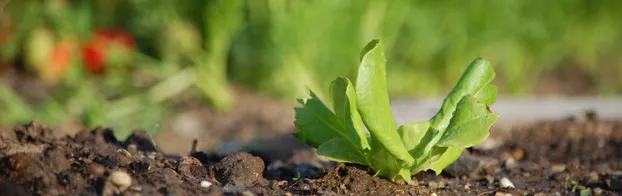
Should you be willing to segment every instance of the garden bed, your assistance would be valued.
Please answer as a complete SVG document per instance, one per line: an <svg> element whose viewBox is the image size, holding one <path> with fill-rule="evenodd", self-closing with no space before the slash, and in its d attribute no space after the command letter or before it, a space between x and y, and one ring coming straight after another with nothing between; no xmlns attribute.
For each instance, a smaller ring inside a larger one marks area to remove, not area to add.
<svg viewBox="0 0 622 196"><path fill-rule="evenodd" d="M575 194L614 195L622 193L622 122L611 121L603 122L593 117L582 120L548 121L518 127L511 131L493 131L489 140L501 145L481 145L467 150L460 159L439 176L429 173L423 173L413 176L414 184L395 183L376 177L365 167L347 164L337 164L321 160L312 154L312 149L299 144L297 148L281 146L281 151L291 151L286 158L271 155L275 152L266 151L234 152L227 155L205 152L195 152L189 143L187 156L172 156L161 153L148 133L136 130L126 141L118 141L108 129L84 130L72 136L57 137L57 133L36 122L3 131L0 140L0 192L4 195L104 195L118 192L124 195L233 195L462 195L571 195ZM515 188L502 188L504 178L508 179ZM280 139L292 142L293 138L286 135ZM131 182L124 181L124 174L131 176ZM266 139L265 143L275 143Z"/></svg>

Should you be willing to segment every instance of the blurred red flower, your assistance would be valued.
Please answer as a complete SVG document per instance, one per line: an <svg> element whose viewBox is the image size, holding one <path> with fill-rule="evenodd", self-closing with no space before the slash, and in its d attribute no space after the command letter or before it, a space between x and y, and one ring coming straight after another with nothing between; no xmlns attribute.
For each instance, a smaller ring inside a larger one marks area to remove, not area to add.
<svg viewBox="0 0 622 196"><path fill-rule="evenodd" d="M105 65L109 57L110 51L114 46L121 46L121 48L128 50L128 51L135 48L135 41L129 33L122 29L100 29L95 31L94 35L87 41L83 49L83 60L85 64L88 71L95 74L101 74L105 72Z"/></svg>
<svg viewBox="0 0 622 196"><path fill-rule="evenodd" d="M61 78L66 74L68 69L71 64L72 59L72 55L75 54L76 43L74 39L64 39L56 43L51 53L49 58L49 62L46 68L40 70L42 78L51 84L55 84Z"/></svg>

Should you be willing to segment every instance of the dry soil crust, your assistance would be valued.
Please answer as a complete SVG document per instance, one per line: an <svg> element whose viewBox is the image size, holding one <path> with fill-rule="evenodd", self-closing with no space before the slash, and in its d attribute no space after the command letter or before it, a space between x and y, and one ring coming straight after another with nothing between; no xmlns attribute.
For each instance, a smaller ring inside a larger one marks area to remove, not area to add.
<svg viewBox="0 0 622 196"><path fill-rule="evenodd" d="M85 130L73 136L58 138L53 136L52 131L35 122L4 132L0 135L0 195L210 195L432 195L570 195L590 192L594 195L617 195L622 193L622 123L612 122L564 122L545 122L525 128L521 131L514 131L501 146L493 149L469 149L463 156L481 157L486 164L480 164L462 173L458 172L437 176L430 173L422 173L413 177L415 184L393 183L371 175L371 171L361 166L343 164L326 169L322 169L307 165L292 165L275 168L265 155L241 152L225 157L219 157L210 153L192 152L187 157L174 157L165 155L156 148L147 134L138 130L125 141L118 141L108 129ZM501 188L500 181L504 177L510 180L516 188ZM130 175L131 181L124 179L124 174Z"/></svg>

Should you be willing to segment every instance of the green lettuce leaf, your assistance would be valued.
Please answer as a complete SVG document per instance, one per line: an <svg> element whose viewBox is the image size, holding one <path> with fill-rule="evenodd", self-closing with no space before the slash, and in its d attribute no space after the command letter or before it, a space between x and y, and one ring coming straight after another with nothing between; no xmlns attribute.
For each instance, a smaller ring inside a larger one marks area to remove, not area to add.
<svg viewBox="0 0 622 196"><path fill-rule="evenodd" d="M423 164L419 168L415 169L413 173L417 173L421 171L433 170L438 176L443 170L443 169L447 167L452 163L458 159L464 150L464 149L455 148L451 147L434 147L432 150L430 159L429 159Z"/></svg>
<svg viewBox="0 0 622 196"><path fill-rule="evenodd" d="M346 137L359 148L365 150L369 150L370 146L367 138L369 137L364 128L363 122L359 113L356 107L356 93L349 79L344 77L340 77L333 82L330 87L334 110L336 115L340 121L345 126L346 132Z"/></svg>
<svg viewBox="0 0 622 196"><path fill-rule="evenodd" d="M367 45L363 51L362 58L359 68L356 82L357 106L359 112L372 137L377 139L382 146L392 155L396 158L403 161L409 165L413 163L414 159L408 152L401 141L391 110L386 81L386 70L384 48L379 40L374 40Z"/></svg>
<svg viewBox="0 0 622 196"><path fill-rule="evenodd" d="M497 92L498 91L496 86L492 85L488 85L482 89L476 94L474 95L475 99L489 106L493 104L496 100Z"/></svg>
<svg viewBox="0 0 622 196"><path fill-rule="evenodd" d="M340 162L344 162L355 163L365 165L370 165L363 153L353 145L346 139L341 137L337 137L330 140L324 143L317 148L317 153L322 156L329 160Z"/></svg>
<svg viewBox="0 0 622 196"><path fill-rule="evenodd" d="M478 102L473 96L465 96L458 104L455 113L442 137L432 150L430 159L421 167L421 170L425 170L432 169L437 175L443 172L441 171L459 158L465 148L467 148L482 142L488 137L490 128L499 117L498 115L488 110L488 106L486 104Z"/></svg>
<svg viewBox="0 0 622 196"><path fill-rule="evenodd" d="M486 100L486 103L492 104L496 99L496 88L490 84L495 77L495 74L493 69L489 62L479 58L472 62L460 79L452 91L445 99L439 112L431 119L431 127L441 131L435 137L431 143L435 144L441 137L449 124L450 120L453 118L453 114L460 100L467 95L475 95L482 100ZM495 92L495 95L490 93Z"/></svg>
<svg viewBox="0 0 622 196"><path fill-rule="evenodd" d="M459 103L453 118L452 118L448 127L444 134L437 144L437 146L450 147L461 149L467 148L484 141L488 137L490 128L499 117L498 115L489 111L487 106L483 103L479 103L473 96L465 96Z"/></svg>
<svg viewBox="0 0 622 196"><path fill-rule="evenodd" d="M497 90L496 86L490 84L495 76L494 71L488 62L480 58L472 62L460 79L455 87L450 94L446 97L440 110L431 120L430 128L420 143L410 152L416 159L417 166L412 170L413 174L423 170L433 169L438 175L446 167L454 161L458 159L462 152L465 148L481 142L487 138L490 128L498 118L498 115L489 111L488 107L496 101Z"/></svg>
<svg viewBox="0 0 622 196"><path fill-rule="evenodd" d="M469 66L459 80L457 84L447 97L445 99L439 111L430 121L430 129L427 134L425 139L413 150L409 151L413 156L417 158L417 164L423 164L431 155L431 150L443 136L453 117L459 101L466 95L476 95L483 102L490 105L494 103L496 99L496 87L490 84L495 77L495 74L493 69L489 62L480 58L476 58Z"/></svg>
<svg viewBox="0 0 622 196"><path fill-rule="evenodd" d="M371 165L369 165L373 170L377 172L376 175L386 177L391 180L394 181L401 179L400 171L405 168L402 163L391 154L387 150L382 147L382 145L376 138L372 137L371 140L371 152L368 153L368 155ZM402 178L408 181L411 179L409 178Z"/></svg>
<svg viewBox="0 0 622 196"><path fill-rule="evenodd" d="M464 149L482 142L488 137L490 128L499 117L497 114L489 111L487 106L483 103L479 103L473 96L465 96L459 103L452 119L448 127L443 136L431 151L430 158L412 173L416 173L422 170L434 170L437 174L441 173L443 169L459 158Z"/></svg>
<svg viewBox="0 0 622 196"><path fill-rule="evenodd" d="M400 126L398 129L398 132L402 140L402 141L406 148L409 151L415 148L417 144L419 144L424 137L430 126L430 122L428 121L424 121L426 122L415 122Z"/></svg>
<svg viewBox="0 0 622 196"><path fill-rule="evenodd" d="M349 133L335 114L326 107L312 91L310 91L311 99L300 99L299 102L304 106L301 108L295 108L296 114L295 126L300 130L293 135L298 139L318 149L318 154L330 160L341 162L347 162L368 165L369 164L362 150L359 140L353 140L352 137L358 137L357 132ZM347 82L345 87L347 88ZM366 137L364 137L366 142Z"/></svg>
<svg viewBox="0 0 622 196"><path fill-rule="evenodd" d="M298 100L304 107L296 109L296 126L299 130L294 135L302 141L318 149L318 154L332 161L355 163L370 166L378 175L393 181L402 180L409 182L412 175L421 171L432 170L439 174L448 166L459 158L464 149L482 142L488 137L490 129L500 116L490 111L489 106L496 102L497 88L489 83L496 77L494 71L487 61L479 58L472 62L449 95L445 99L439 112L428 121L408 123L397 128L391 112L390 103L386 86L385 58L382 45L377 39L367 45L363 51L356 81L354 87L350 80L344 77L337 78L331 85L330 90L333 107L333 111L326 107L312 91L311 98ZM370 132L365 132L365 126Z"/></svg>
<svg viewBox="0 0 622 196"><path fill-rule="evenodd" d="M297 100L304 106L301 108L295 108L295 126L300 130L294 134L299 140L316 148L328 141L336 137L340 137L345 131L345 129L334 114L326 107L312 91L310 91L311 99L301 99Z"/></svg>

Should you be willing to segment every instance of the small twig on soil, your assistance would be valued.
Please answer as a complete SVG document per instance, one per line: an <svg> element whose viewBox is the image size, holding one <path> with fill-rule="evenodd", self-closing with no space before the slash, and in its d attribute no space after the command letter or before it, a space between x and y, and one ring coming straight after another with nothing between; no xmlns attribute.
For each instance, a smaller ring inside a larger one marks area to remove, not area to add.
<svg viewBox="0 0 622 196"><path fill-rule="evenodd" d="M11 156L18 153L42 153L43 151L48 145L20 145L5 145L7 144L0 146L0 158L5 158L3 157Z"/></svg>
<svg viewBox="0 0 622 196"><path fill-rule="evenodd" d="M487 192L483 192L477 195L478 196L480 196L490 194L496 191L485 191Z"/></svg>
<svg viewBox="0 0 622 196"><path fill-rule="evenodd" d="M159 124L155 124L151 129L149 132L147 132L150 138L152 145L157 149L156 143L155 142L152 136L151 132L155 129L159 128Z"/></svg>
<svg viewBox="0 0 622 196"><path fill-rule="evenodd" d="M291 190L292 187L293 189L293 186L300 182L302 179L299 179L297 180L286 188L286 190Z"/></svg>
<svg viewBox="0 0 622 196"><path fill-rule="evenodd" d="M197 138L196 140L195 138L192 143L190 154L191 154L195 153L197 148L198 142Z"/></svg>

